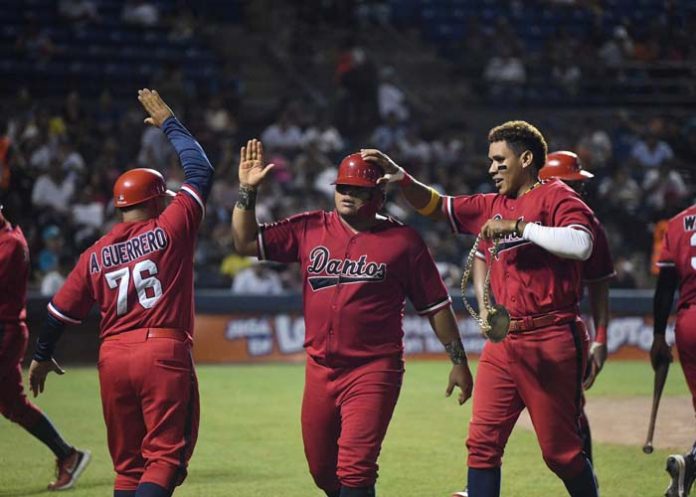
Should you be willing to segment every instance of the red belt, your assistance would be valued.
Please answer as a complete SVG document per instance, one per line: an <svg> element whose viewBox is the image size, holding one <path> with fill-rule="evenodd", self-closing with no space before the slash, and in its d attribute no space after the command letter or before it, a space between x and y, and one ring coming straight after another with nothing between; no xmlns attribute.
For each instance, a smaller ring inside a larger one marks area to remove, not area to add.
<svg viewBox="0 0 696 497"><path fill-rule="evenodd" d="M526 316L519 318L512 318L510 322L509 329L510 333L530 331L552 325L563 324L574 321L576 317L575 315L552 313L549 313L538 316Z"/></svg>
<svg viewBox="0 0 696 497"><path fill-rule="evenodd" d="M102 340L106 341L109 340L134 338L137 342L139 338L143 340L150 338L171 338L181 340L192 340L190 335L186 330L171 328L156 328L143 328L131 330L124 332L108 336Z"/></svg>

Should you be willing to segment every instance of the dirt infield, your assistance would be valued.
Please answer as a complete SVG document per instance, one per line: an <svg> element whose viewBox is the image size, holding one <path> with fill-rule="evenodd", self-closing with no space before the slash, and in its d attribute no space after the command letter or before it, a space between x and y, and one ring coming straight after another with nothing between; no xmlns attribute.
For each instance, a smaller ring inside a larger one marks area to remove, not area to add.
<svg viewBox="0 0 696 497"><path fill-rule="evenodd" d="M590 397L587 403L586 412L590 420L593 441L643 447L647 433L652 399L647 397L614 398L610 397ZM658 412L653 444L656 449L672 449L682 453L693 444L696 422L690 396L678 396L676 397L663 397ZM519 419L519 425L526 429L532 429L531 421L526 410Z"/></svg>

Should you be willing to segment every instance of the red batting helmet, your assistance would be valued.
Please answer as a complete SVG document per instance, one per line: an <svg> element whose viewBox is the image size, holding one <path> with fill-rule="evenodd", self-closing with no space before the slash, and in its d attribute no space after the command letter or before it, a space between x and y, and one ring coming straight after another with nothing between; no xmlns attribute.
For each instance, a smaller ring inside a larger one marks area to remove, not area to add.
<svg viewBox="0 0 696 497"><path fill-rule="evenodd" d="M384 172L381 167L376 164L364 160L359 152L346 156L339 165L337 179L333 184L342 185L349 185L363 187L376 187L378 179L383 176Z"/></svg>
<svg viewBox="0 0 696 497"><path fill-rule="evenodd" d="M593 177L593 174L583 169L577 154L569 151L556 151L548 154L546 162L539 172L539 178L543 180L555 178L565 181L584 181Z"/></svg>
<svg viewBox="0 0 696 497"><path fill-rule="evenodd" d="M121 208L135 205L160 196L175 196L174 192L167 189L162 174L155 170L146 168L139 168L130 170L122 174L116 181L113 188L114 200L114 204L117 208Z"/></svg>

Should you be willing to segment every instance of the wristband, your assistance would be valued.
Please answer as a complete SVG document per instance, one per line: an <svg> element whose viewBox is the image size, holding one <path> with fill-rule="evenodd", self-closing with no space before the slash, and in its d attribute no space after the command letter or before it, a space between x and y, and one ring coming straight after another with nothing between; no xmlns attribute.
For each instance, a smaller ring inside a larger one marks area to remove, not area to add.
<svg viewBox="0 0 696 497"><path fill-rule="evenodd" d="M604 345L606 345L607 341L607 327L605 326L599 326L596 328L596 332L595 341Z"/></svg>
<svg viewBox="0 0 696 497"><path fill-rule="evenodd" d="M429 188L431 196L429 201L425 207L416 210L418 213L424 216L428 216L432 214L437 209L438 203L441 197L433 188Z"/></svg>
<svg viewBox="0 0 696 497"><path fill-rule="evenodd" d="M519 229L519 224L522 220L522 218L518 218L515 224L515 233L518 237L522 237L522 234Z"/></svg>

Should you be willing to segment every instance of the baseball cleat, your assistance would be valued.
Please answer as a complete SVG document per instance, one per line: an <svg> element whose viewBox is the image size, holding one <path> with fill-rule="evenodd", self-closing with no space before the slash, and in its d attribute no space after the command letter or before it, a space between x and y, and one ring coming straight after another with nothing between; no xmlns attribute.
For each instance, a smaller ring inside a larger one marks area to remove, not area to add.
<svg viewBox="0 0 696 497"><path fill-rule="evenodd" d="M696 479L696 462L691 455L684 456L680 455L673 455L668 457L666 465L666 470L672 479L665 493L665 497L688 497L691 489Z"/></svg>
<svg viewBox="0 0 696 497"><path fill-rule="evenodd" d="M465 489L461 491L453 493L451 496L452 497L469 497L468 488L469 487L465 487Z"/></svg>
<svg viewBox="0 0 696 497"><path fill-rule="evenodd" d="M91 454L88 450L82 451L76 449L73 454L61 461L59 460L56 461L56 480L50 483L47 488L54 491L69 489L73 487L79 477L91 460Z"/></svg>

